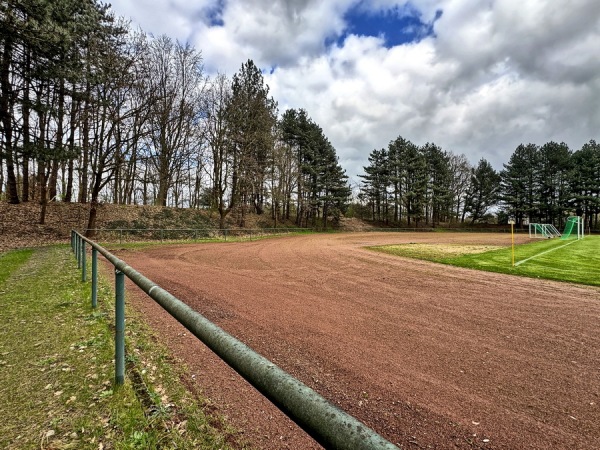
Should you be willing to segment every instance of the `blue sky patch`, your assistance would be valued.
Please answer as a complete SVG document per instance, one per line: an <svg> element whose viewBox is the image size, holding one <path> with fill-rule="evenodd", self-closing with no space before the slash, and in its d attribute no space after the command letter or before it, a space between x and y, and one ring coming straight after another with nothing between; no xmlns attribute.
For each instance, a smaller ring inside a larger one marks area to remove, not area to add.
<svg viewBox="0 0 600 450"><path fill-rule="evenodd" d="M367 8L364 3L360 2L347 11L344 17L348 25L344 33L337 42L341 45L348 35L383 37L387 48L418 41L426 37L434 35L433 27L436 20L441 17L443 11L437 11L434 20L429 23L422 21L422 16L419 11L407 4L403 7L396 6L390 9L373 11Z"/></svg>
<svg viewBox="0 0 600 450"><path fill-rule="evenodd" d="M205 10L205 16L208 22L207 25L212 26L224 26L223 16L223 12L225 7L225 0L216 0L218 1Z"/></svg>

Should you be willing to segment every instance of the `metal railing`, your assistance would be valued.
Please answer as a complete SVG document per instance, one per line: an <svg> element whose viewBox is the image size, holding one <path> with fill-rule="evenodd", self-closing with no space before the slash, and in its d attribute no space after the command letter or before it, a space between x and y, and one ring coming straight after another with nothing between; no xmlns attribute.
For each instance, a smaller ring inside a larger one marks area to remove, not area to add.
<svg viewBox="0 0 600 450"><path fill-rule="evenodd" d="M71 246L77 258L78 266L82 271L82 281L86 281L86 243L92 247L92 306L97 307L97 275L98 253L102 254L115 268L115 384L123 384L125 373L124 317L125 307L125 275L200 340L314 439L326 449L398 449L395 445L388 441L361 422L335 406L313 390L232 336L181 301L129 266L100 245L72 230L71 235Z"/></svg>

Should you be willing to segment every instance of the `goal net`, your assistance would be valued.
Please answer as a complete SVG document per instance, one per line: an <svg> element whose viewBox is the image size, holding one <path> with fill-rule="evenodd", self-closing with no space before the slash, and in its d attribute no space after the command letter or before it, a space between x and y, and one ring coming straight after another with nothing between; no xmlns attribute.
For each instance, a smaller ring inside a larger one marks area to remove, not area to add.
<svg viewBox="0 0 600 450"><path fill-rule="evenodd" d="M551 224L529 223L529 238L545 238L547 239L561 236L561 234L555 226Z"/></svg>
<svg viewBox="0 0 600 450"><path fill-rule="evenodd" d="M579 216L570 216L567 220L564 231L560 239L583 239L584 235L583 219Z"/></svg>

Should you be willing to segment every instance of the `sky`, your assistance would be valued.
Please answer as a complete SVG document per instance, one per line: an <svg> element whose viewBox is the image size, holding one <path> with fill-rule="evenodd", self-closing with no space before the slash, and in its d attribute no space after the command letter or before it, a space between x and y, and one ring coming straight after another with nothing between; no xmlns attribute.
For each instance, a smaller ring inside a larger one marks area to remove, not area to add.
<svg viewBox="0 0 600 450"><path fill-rule="evenodd" d="M111 0L113 11L144 31L188 42L202 52L206 74L211 76L219 72L232 77L249 58L262 70L272 96L278 103L280 113L289 108L304 108L332 143L353 184L357 184L371 150L385 148L399 135L419 145L431 142L455 154L465 154L473 166L483 157L499 171L520 143L565 142L575 151L591 139L600 141L600 0L415 0L407 2L379 0Z"/></svg>

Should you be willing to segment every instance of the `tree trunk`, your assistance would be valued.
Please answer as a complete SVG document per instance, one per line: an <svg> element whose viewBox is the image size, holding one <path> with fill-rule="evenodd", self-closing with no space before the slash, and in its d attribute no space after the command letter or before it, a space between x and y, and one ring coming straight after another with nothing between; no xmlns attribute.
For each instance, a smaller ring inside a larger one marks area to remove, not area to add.
<svg viewBox="0 0 600 450"><path fill-rule="evenodd" d="M79 105L78 101L72 100L70 116L70 127L68 140L68 144L70 156L67 173L67 184L64 199L65 202L72 202L73 194L74 159L75 147L75 135L77 124L76 115Z"/></svg>
<svg viewBox="0 0 600 450"><path fill-rule="evenodd" d="M170 172L169 149L165 140L166 130L162 129L161 134L160 152L158 166L159 185L158 190L158 195L156 200L156 204L164 207L167 203L167 196L170 185L170 182L172 178L172 173Z"/></svg>
<svg viewBox="0 0 600 450"><path fill-rule="evenodd" d="M134 195L135 183L135 176L137 169L137 150L136 152L137 145L134 143L132 147L130 160L126 170L126 180L124 197L127 204L135 203Z"/></svg>
<svg viewBox="0 0 600 450"><path fill-rule="evenodd" d="M52 161L50 175L48 184L49 200L52 201L57 201L57 188L58 178L59 162L56 158ZM57 143L58 146L58 140Z"/></svg>
<svg viewBox="0 0 600 450"><path fill-rule="evenodd" d="M225 228L225 220L228 213L229 212L221 208L219 210L219 228L222 230L226 229Z"/></svg>
<svg viewBox="0 0 600 450"><path fill-rule="evenodd" d="M89 214L87 227L85 231L85 236L89 238L93 238L95 236L95 232L97 219L97 209L98 203L96 199L92 199L90 206L90 210Z"/></svg>
<svg viewBox="0 0 600 450"><path fill-rule="evenodd" d="M52 168L49 183L49 196L51 201L57 201L57 192L59 161L64 158L63 151L63 141L64 131L63 127L64 115L65 89L65 83L64 78L59 81L58 103L57 118L57 125L55 141L55 153L52 164Z"/></svg>
<svg viewBox="0 0 600 450"><path fill-rule="evenodd" d="M40 193L39 201L41 206L39 224L45 224L47 205L47 184L48 178L46 172L46 161L42 158L38 158L38 167L37 176ZM38 118L39 128L39 139L41 143L45 142L46 136L46 114L43 112L38 112L39 120ZM45 147L43 153L45 153Z"/></svg>
<svg viewBox="0 0 600 450"><path fill-rule="evenodd" d="M45 221L47 210L47 205L48 201L47 196L47 180L48 178L46 172L46 163L42 161L38 161L38 170L37 174L40 191L40 199L39 201L41 206L40 213L39 223L43 225Z"/></svg>
<svg viewBox="0 0 600 450"><path fill-rule="evenodd" d="M87 174L89 162L89 155L90 147L89 140L90 116L89 112L90 106L89 106L91 91L89 80L86 85L86 90L83 111L82 138L82 160L80 178L79 203L86 203L88 196L88 176Z"/></svg>
<svg viewBox="0 0 600 450"><path fill-rule="evenodd" d="M23 175L22 196L22 202L29 202L29 192L30 188L29 183L29 164L30 160L29 156L30 132L30 126L29 122L30 118L30 84L29 80L30 64L30 55L29 51L26 51L25 58L25 66L24 70L25 74L24 80L23 103L22 108L23 130L23 152L22 171Z"/></svg>
<svg viewBox="0 0 600 450"><path fill-rule="evenodd" d="M143 187L142 191L143 195L142 203L143 205L147 205L148 201L148 166L149 165L145 164L144 169Z"/></svg>
<svg viewBox="0 0 600 450"><path fill-rule="evenodd" d="M0 66L0 91L1 95L0 106L0 114L3 127L5 142L5 154L7 177L8 197L9 203L14 204L20 203L17 186L13 156L12 129L12 107L11 105L12 91L10 83L10 64L12 56L12 38L7 36L4 43L3 56Z"/></svg>
<svg viewBox="0 0 600 450"><path fill-rule="evenodd" d="M102 174L104 170L104 165L100 162L93 180L90 206L90 210L87 227L85 231L85 236L89 238L93 238L95 236L96 232L97 215L98 201L99 194L102 186Z"/></svg>
<svg viewBox="0 0 600 450"><path fill-rule="evenodd" d="M114 188L113 191L113 204L120 204L122 197L122 180L123 162L123 158L122 158L119 150L117 150L115 157Z"/></svg>
<svg viewBox="0 0 600 450"><path fill-rule="evenodd" d="M241 214L239 224L240 229L245 227L246 205L246 196L244 195L242 199L241 206Z"/></svg>

